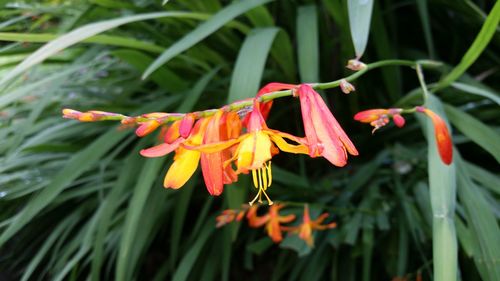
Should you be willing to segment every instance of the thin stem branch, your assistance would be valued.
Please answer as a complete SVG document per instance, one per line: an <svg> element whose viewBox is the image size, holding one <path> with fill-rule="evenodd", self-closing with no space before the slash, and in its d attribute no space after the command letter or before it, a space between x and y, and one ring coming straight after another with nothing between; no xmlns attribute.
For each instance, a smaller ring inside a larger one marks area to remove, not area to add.
<svg viewBox="0 0 500 281"><path fill-rule="evenodd" d="M398 60L382 60L367 65L362 69L344 78L329 82L321 83L314 83L310 84L315 90L321 90L339 87L340 83L344 80L348 82L354 81L369 71L378 68L388 66L404 66L416 68L420 81L421 67L436 67L442 65L439 62L426 60L422 61ZM237 101L227 105L219 109L210 109L201 111L193 112L197 119L213 115L220 109L227 111L238 111L247 108L252 108L254 101L253 97L248 99ZM279 98L293 95L293 90L285 90L267 93L259 97L259 102L267 102ZM130 117L122 114L118 114L113 116L108 116L100 120L120 120L132 118L137 122L145 122L153 120L159 120L156 118L149 118L145 116ZM165 117L160 119L162 123L165 123L182 119L185 115L185 113L170 113Z"/></svg>

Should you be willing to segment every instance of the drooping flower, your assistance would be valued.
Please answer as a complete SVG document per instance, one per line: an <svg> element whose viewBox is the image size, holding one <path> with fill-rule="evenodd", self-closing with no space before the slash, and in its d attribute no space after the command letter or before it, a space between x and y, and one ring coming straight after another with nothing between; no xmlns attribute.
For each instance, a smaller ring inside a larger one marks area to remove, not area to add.
<svg viewBox="0 0 500 281"><path fill-rule="evenodd" d="M283 216L279 215L279 210L286 206L282 204L276 204L269 207L268 213L263 216L257 216L257 207L253 206L248 210L247 217L250 227L257 228L265 225L268 235L272 240L273 242L278 243L283 240L282 230L283 232L284 228L282 224L291 222L295 219L295 215L291 214Z"/></svg>
<svg viewBox="0 0 500 281"><path fill-rule="evenodd" d="M329 215L326 213L321 214L317 219L311 220L309 212L309 208L307 204L304 207L303 220L301 225L296 228L296 229L292 231L298 233L299 238L300 238L306 242L309 247L314 247L313 230L324 230L334 228L336 227L336 223L322 224L322 223Z"/></svg>
<svg viewBox="0 0 500 281"><path fill-rule="evenodd" d="M421 106L416 107L416 111L426 114L431 120L434 126L434 133L438 149L439 154L441 159L446 165L450 165L452 163L453 153L453 145L449 131L445 121L437 114L431 110Z"/></svg>
<svg viewBox="0 0 500 281"><path fill-rule="evenodd" d="M237 173L247 173L251 171L253 175L255 187L258 189L258 193L250 203L251 206L257 199L261 202L263 194L271 206L273 203L266 193L267 188L271 185L272 181L271 166L269 162L274 154L279 152L276 146L281 150L286 152L308 154L308 148L303 144L306 141L292 135L268 128L261 113L259 102L255 98L253 109L249 117L247 125L247 133L244 134L237 138L222 142L190 147L188 148L198 150L205 153L211 153L220 151L228 148L234 145L237 145L232 158L226 161L224 165L230 165L231 161L236 161ZM285 139L298 143L296 145L288 143Z"/></svg>
<svg viewBox="0 0 500 281"><path fill-rule="evenodd" d="M335 165L341 167L347 163L347 153L354 155L359 155L355 147L332 114L321 97L309 84L301 84L295 94L299 96L305 132L309 149L309 156L314 157L322 156Z"/></svg>
<svg viewBox="0 0 500 281"><path fill-rule="evenodd" d="M386 125L390 122L390 118L392 118L394 122L397 127L403 127L405 123L405 119L400 115L403 109L399 108L390 108L388 109L371 109L359 112L354 116L354 119L363 123L369 123L375 128L371 131L373 133L380 128Z"/></svg>
<svg viewBox="0 0 500 281"><path fill-rule="evenodd" d="M255 97L256 99L266 94L277 91L293 89L297 87L297 85L281 83L273 82L267 84L259 90L256 96ZM265 121L266 120L271 109L273 103L273 99L269 101L259 103L261 113ZM243 125L244 123L245 127L249 120L250 114L247 114L243 121Z"/></svg>

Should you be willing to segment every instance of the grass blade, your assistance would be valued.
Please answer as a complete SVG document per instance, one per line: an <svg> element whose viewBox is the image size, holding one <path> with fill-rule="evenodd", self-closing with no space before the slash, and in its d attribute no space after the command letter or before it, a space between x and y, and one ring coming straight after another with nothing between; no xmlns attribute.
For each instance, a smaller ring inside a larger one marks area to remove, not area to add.
<svg viewBox="0 0 500 281"><path fill-rule="evenodd" d="M299 70L301 82L309 82L319 81L319 45L318 24L317 9L315 5L304 6L299 7L298 11L296 28L298 41L297 40Z"/></svg>
<svg viewBox="0 0 500 281"><path fill-rule="evenodd" d="M63 35L52 41L46 44L33 53L19 64L11 71L4 76L0 81L0 86L1 86L31 67L41 62L60 51L86 39L98 34L125 24L133 22L165 17L177 17L186 15L186 12L160 12L156 13L149 13L130 16L104 21L89 24L78 28L68 33Z"/></svg>
<svg viewBox="0 0 500 281"><path fill-rule="evenodd" d="M208 20L186 35L171 46L165 51L147 68L142 77L144 79L150 75L161 66L177 55L191 47L207 37L214 32L238 16L260 5L263 5L271 0L248 0L235 2L213 15L211 19Z"/></svg>
<svg viewBox="0 0 500 281"><path fill-rule="evenodd" d="M454 220L456 197L456 179L455 164L446 165L441 161L434 136L434 127L430 119L426 118L425 123L428 146L428 164L429 184L433 217L432 229L433 231L433 250L434 272L434 280L439 281L452 281L457 280L458 273L457 246L457 241ZM439 100L429 93L425 106L438 114L445 119L445 115Z"/></svg>
<svg viewBox="0 0 500 281"><path fill-rule="evenodd" d="M29 201L22 211L16 215L9 226L0 236L0 246L2 245L14 235L37 215L39 211L44 208L73 181L94 165L114 146L125 137L127 136L127 132L118 132L114 130L110 130L109 132L103 135L83 150L79 152L72 157L60 172L55 175L48 187L44 189Z"/></svg>
<svg viewBox="0 0 500 281"><path fill-rule="evenodd" d="M476 60L486 47L492 38L495 33L500 20L500 1L496 1L496 2L487 18L486 19L480 31L472 44L462 58L459 64L449 73L445 77L441 79L438 85L434 90L438 90L444 88L448 86L462 75Z"/></svg>
<svg viewBox="0 0 500 281"><path fill-rule="evenodd" d="M363 55L367 45L370 28L370 24L372 12L373 4L373 0L348 0L348 10L349 20L351 35L354 46L356 57L359 58Z"/></svg>
<svg viewBox="0 0 500 281"><path fill-rule="evenodd" d="M487 151L500 163L500 143L497 141L500 140L500 135L495 131L477 119L470 115L450 105L445 105L445 109L446 113L453 125L467 137Z"/></svg>

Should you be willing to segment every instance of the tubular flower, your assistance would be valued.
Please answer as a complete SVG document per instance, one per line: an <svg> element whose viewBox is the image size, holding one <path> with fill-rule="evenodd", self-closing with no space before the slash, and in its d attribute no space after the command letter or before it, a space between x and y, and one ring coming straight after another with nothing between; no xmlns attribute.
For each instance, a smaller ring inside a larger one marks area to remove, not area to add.
<svg viewBox="0 0 500 281"><path fill-rule="evenodd" d="M296 85L290 84L272 82L267 84L259 90L255 98L260 98L261 96L272 92L284 90L288 90L293 89L297 87ZM271 109L273 103L272 99L271 101L260 103L260 110L264 120L266 120ZM246 115L243 121L243 124L247 124L249 120L250 114Z"/></svg>
<svg viewBox="0 0 500 281"><path fill-rule="evenodd" d="M278 243L283 239L282 232L285 228L281 224L285 223L289 223L295 219L295 215L291 214L290 215L282 216L279 214L279 210L286 206L282 204L276 204L269 207L269 211L266 215L262 216L257 216L257 208L258 207L254 206L250 208L247 214L247 218L249 222L249 226L256 228L266 225L266 230L269 236L273 242Z"/></svg>
<svg viewBox="0 0 500 281"><path fill-rule="evenodd" d="M237 175L230 165L224 166L224 162L231 158L231 153L229 148L212 153L201 153L201 164L204 180L208 190L211 195L220 195L223 190L223 185L231 183L237 180ZM218 143L216 142L226 141L230 138L234 138L240 135L241 127L241 123L238 115L233 112L226 113L222 110L219 110L210 120L207 126L203 139L203 144Z"/></svg>
<svg viewBox="0 0 500 281"><path fill-rule="evenodd" d="M304 207L303 220L302 224L295 229L294 232L298 233L299 238L300 238L306 242L308 246L313 247L314 245L314 241L312 233L313 230L322 230L334 228L336 227L336 223L325 224L323 225L322 223L328 216L327 212L322 214L315 220L311 220L309 213L309 208L307 204Z"/></svg>
<svg viewBox="0 0 500 281"><path fill-rule="evenodd" d="M314 157L322 156L335 165L341 167L347 163L347 152L352 155L359 155L355 147L336 120L319 94L310 86L306 84L301 84L296 92L300 99L301 109L306 137L309 148L309 156Z"/></svg>
<svg viewBox="0 0 500 281"><path fill-rule="evenodd" d="M266 192L272 181L271 170L271 166L268 162L274 154L278 153L276 146L281 150L286 152L308 154L308 148L303 144L304 140L286 133L274 130L268 128L260 111L260 105L255 98L253 109L249 117L247 125L247 133L237 138L222 142L190 147L188 148L198 150L205 153L212 153L224 150L234 145L237 145L232 158L225 161L224 165L230 165L232 161L236 162L237 169L236 173L247 173L252 170L255 186L258 190L258 193L250 203L251 206L257 199L262 203L262 195L264 195L268 201L269 205L273 204ZM296 146L291 144L284 140L288 139L298 143Z"/></svg>
<svg viewBox="0 0 500 281"><path fill-rule="evenodd" d="M399 108L391 108L389 109L372 109L359 112L354 116L354 119L363 123L369 123L375 128L371 131L373 133L380 128L388 124L391 117L397 127L403 127L405 123L405 119L400 115L403 109Z"/></svg>
<svg viewBox="0 0 500 281"><path fill-rule="evenodd" d="M175 151L174 162L170 167L164 179L164 187L177 189L183 186L193 174L197 168L200 160L200 152L195 150L189 150L181 146L179 140L190 144L191 145L199 145L203 142L204 133L210 119L206 118L202 118L196 122L192 131L188 138L184 141L181 137L175 142L179 142ZM210 188L208 192L211 192Z"/></svg>
<svg viewBox="0 0 500 281"><path fill-rule="evenodd" d="M453 146L450 134L445 121L437 114L429 109L420 106L416 107L416 111L426 114L430 118L433 123L434 127L434 133L439 153L441 160L447 165L451 164L453 156L453 150L452 146Z"/></svg>

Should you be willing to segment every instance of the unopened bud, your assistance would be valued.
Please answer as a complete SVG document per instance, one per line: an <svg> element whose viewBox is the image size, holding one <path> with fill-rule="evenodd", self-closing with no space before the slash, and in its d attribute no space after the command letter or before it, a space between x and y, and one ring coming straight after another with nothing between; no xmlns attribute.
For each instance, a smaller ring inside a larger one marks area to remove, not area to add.
<svg viewBox="0 0 500 281"><path fill-rule="evenodd" d="M343 93L348 94L356 90L354 86L346 80L344 79L343 78L340 82L340 87Z"/></svg>
<svg viewBox="0 0 500 281"><path fill-rule="evenodd" d="M352 59L348 61L347 68L352 70L354 71L358 71L366 68L367 67L366 64L365 64L357 59Z"/></svg>

